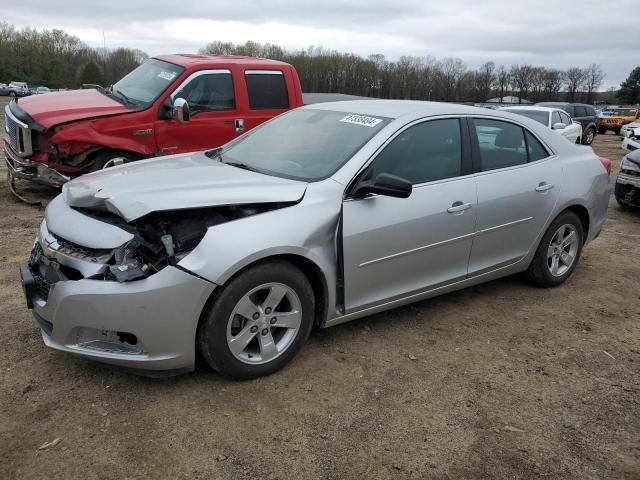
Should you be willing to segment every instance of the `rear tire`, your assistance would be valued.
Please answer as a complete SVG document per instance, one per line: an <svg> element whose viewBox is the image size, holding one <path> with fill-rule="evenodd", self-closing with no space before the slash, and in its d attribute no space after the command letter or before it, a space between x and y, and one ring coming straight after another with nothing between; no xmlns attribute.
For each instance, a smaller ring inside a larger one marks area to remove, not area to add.
<svg viewBox="0 0 640 480"><path fill-rule="evenodd" d="M304 273L290 263L278 260L253 266L239 274L216 292L203 312L197 332L197 343L200 354L211 367L224 376L236 379L251 379L271 374L279 370L289 363L302 347L309 335L314 322L315 300L312 287Z"/></svg>
<svg viewBox="0 0 640 480"><path fill-rule="evenodd" d="M606 133L606 129L601 127L599 127L598 130L598 134L601 135L605 134Z"/></svg>
<svg viewBox="0 0 640 480"><path fill-rule="evenodd" d="M13 99L15 99L17 97L17 93L14 91L10 91L9 93L9 97Z"/></svg>
<svg viewBox="0 0 640 480"><path fill-rule="evenodd" d="M584 241L584 231L579 218L573 211L564 211L551 224L542 238L526 274L529 280L536 285L545 288L558 286L565 282L573 273L579 261Z"/></svg>
<svg viewBox="0 0 640 480"><path fill-rule="evenodd" d="M584 145L591 145L593 142L596 133L594 128L589 128L587 130L582 137L581 142Z"/></svg>

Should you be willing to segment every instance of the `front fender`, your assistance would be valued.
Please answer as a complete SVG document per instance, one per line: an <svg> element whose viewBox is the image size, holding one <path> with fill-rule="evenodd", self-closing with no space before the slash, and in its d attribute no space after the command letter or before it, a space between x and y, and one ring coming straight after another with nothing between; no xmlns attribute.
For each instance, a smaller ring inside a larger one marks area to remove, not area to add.
<svg viewBox="0 0 640 480"><path fill-rule="evenodd" d="M134 113L73 122L63 126L49 139L54 143L70 154L80 153L79 145L88 148L92 146L107 146L111 149L128 151L146 156L154 154L157 150L152 124L137 116L144 113L140 111L139 115ZM65 145L72 147L65 149Z"/></svg>
<svg viewBox="0 0 640 480"><path fill-rule="evenodd" d="M317 184L310 185L303 200L298 204L210 227L201 242L192 252L179 262L179 266L218 285L223 285L234 275L248 266L267 258L283 255L294 255L309 260L315 264L324 278L328 294L329 316L335 313L337 274L337 236L341 205L341 186L329 180L324 186ZM332 190L327 196L326 191L320 194L320 190Z"/></svg>

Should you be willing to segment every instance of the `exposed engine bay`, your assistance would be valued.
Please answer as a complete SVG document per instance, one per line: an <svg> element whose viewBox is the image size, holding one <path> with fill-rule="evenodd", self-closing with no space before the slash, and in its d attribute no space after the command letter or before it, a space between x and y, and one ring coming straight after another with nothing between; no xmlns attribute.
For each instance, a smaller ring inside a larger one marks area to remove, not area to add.
<svg viewBox="0 0 640 480"><path fill-rule="evenodd" d="M250 205L239 205L181 210L154 212L132 222L128 223L113 213L103 210L84 208L75 208L84 214L116 226L134 235L133 239L115 250L107 262L108 268L102 275L102 279L123 282L145 278L169 265L175 265L201 242L209 227L288 206L291 202ZM91 278L97 279L98 275Z"/></svg>

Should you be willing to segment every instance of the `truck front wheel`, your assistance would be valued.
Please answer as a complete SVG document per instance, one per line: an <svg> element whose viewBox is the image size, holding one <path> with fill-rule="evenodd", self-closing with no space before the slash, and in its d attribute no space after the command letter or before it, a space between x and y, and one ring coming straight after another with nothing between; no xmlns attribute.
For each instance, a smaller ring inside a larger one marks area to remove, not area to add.
<svg viewBox="0 0 640 480"><path fill-rule="evenodd" d="M101 152L94 156L92 165L87 169L87 173L98 171L103 169L133 161L136 159L133 155L127 152L112 150L107 150Z"/></svg>

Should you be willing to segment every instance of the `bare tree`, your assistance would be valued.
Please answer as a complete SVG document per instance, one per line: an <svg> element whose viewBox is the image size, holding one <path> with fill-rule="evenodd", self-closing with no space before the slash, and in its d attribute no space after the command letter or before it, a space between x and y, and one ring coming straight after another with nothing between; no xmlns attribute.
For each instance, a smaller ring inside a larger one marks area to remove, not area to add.
<svg viewBox="0 0 640 480"><path fill-rule="evenodd" d="M593 93L599 89L602 85L605 75L600 65L596 64L590 64L585 70L585 84L587 91L587 103L591 103L593 99Z"/></svg>
<svg viewBox="0 0 640 480"><path fill-rule="evenodd" d="M478 95L481 97L477 100L484 101L490 96L491 90L496 80L495 68L495 64L493 61L489 61L481 65L477 73L477 83Z"/></svg>
<svg viewBox="0 0 640 480"><path fill-rule="evenodd" d="M585 69L580 68L576 67L571 67L566 71L565 78L565 82L566 88L568 95L568 101L572 103L576 101L576 94L584 85L586 77Z"/></svg>
<svg viewBox="0 0 640 480"><path fill-rule="evenodd" d="M498 69L497 76L497 83L498 89L497 87L498 96L500 99L500 103L502 103L502 100L508 88L511 81L510 74L505 67L501 65Z"/></svg>
<svg viewBox="0 0 640 480"><path fill-rule="evenodd" d="M534 68L531 66L526 64L521 66L517 65L513 65L511 68L511 76L516 87L518 91L518 103L522 103L522 99L527 96L529 90L531 86Z"/></svg>

